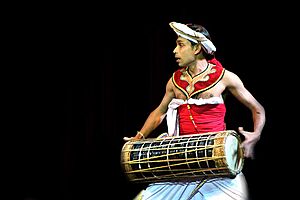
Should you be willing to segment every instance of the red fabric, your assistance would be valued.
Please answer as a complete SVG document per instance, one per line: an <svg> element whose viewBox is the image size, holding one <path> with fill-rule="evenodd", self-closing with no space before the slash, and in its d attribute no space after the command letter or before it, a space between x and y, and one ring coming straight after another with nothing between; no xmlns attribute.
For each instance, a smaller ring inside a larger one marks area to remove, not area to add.
<svg viewBox="0 0 300 200"><path fill-rule="evenodd" d="M221 61L220 63L216 58L214 58L208 61L208 62L216 65L223 68L222 63L221 65Z"/></svg>
<svg viewBox="0 0 300 200"><path fill-rule="evenodd" d="M213 104L197 105L193 105L195 104L190 105L190 110L188 110L187 105L188 104L184 104L178 107L179 121L179 131L180 135L194 134L198 133L202 133L227 130L226 129L225 123L224 121L226 110L225 104ZM197 127L196 129L195 127L191 119L190 120L190 115L192 115L194 121Z"/></svg>
<svg viewBox="0 0 300 200"><path fill-rule="evenodd" d="M211 88L219 82L223 76L225 70L221 64L218 60L214 58L214 59L207 61L210 63L214 64L214 65L211 69L207 69L199 74L193 78L191 78L188 74L187 76L186 68L182 69L179 69L173 73L172 80L175 86L180 90L189 98L198 93L204 92L205 91ZM190 85L193 80L193 85L194 89L192 91L188 91L187 89ZM206 76L210 77L205 81L202 80L207 78L206 77Z"/></svg>

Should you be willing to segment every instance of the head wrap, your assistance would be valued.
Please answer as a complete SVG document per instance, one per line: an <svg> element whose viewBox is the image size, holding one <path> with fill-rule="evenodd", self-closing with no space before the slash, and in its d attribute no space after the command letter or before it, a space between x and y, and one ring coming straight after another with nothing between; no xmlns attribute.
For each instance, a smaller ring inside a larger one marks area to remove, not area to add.
<svg viewBox="0 0 300 200"><path fill-rule="evenodd" d="M208 54L213 54L216 50L216 48L212 42L200 32L195 31L189 27L187 25L175 22L170 22L169 24L171 27L177 34L178 35L195 43L200 43L205 49Z"/></svg>

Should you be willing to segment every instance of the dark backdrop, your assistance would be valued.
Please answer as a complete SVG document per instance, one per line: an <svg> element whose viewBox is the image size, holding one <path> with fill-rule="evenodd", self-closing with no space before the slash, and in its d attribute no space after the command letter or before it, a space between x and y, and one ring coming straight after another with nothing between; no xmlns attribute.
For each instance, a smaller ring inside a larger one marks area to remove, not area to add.
<svg viewBox="0 0 300 200"><path fill-rule="evenodd" d="M236 5L239 9L235 9L230 5L218 5L175 5L164 7L146 3L135 9L130 4L114 6L74 5L49 7L45 6L32 10L22 10L22 6L17 8L22 11L22 15L12 15L9 34L13 39L12 49L18 54L11 59L9 71L9 114L12 124L10 124L14 139L10 146L12 169L10 183L19 199L31 198L36 200L53 199L75 200L80 199L105 199L121 195L122 199L132 199L145 185L128 183L120 166L120 155L124 136L134 136L141 127L149 113L159 104L164 94L166 82L177 67L172 51L175 46L176 35L167 24L172 21L186 23L190 22L202 24L208 29L217 48L217 57L223 64L225 68L236 73L243 80L245 85L262 104L266 108L267 122L260 141L256 147L256 160L245 160L243 171L248 181L252 200L261 199L269 195L281 195L280 187L273 173L280 174L283 166L278 160L278 143L282 142L281 133L286 129L282 124L285 118L284 109L278 105L281 85L277 82L287 69L282 68L288 61L279 58L279 37L273 34L279 32L281 26L278 5L273 9L252 4ZM233 98L227 96L227 128L236 130L238 126L243 126L250 131L252 124L250 113ZM152 134L155 136L167 130L165 122ZM290 27L285 27L288 32Z"/></svg>

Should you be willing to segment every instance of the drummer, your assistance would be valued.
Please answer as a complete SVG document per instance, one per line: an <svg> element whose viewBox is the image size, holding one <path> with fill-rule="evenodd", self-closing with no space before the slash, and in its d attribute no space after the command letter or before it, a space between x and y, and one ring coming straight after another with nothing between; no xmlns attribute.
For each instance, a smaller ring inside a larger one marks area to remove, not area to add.
<svg viewBox="0 0 300 200"><path fill-rule="evenodd" d="M225 120L226 108L224 103L223 94L228 91L245 106L247 107L252 114L253 122L253 130L244 130L243 127L238 127L238 132L245 137L241 144L244 152L244 157L254 159L254 149L256 144L259 140L265 123L265 111L263 107L244 85L238 75L224 68L216 57L216 48L212 41L209 33L203 26L195 24L185 24L174 22L169 24L177 35L176 46L173 51L176 62L179 67L173 74L167 82L164 96L161 102L150 114L142 127L134 137L129 138L125 137L124 140L139 140L149 137L151 132L157 128L166 117L168 128L168 136L179 136L191 134L199 134L209 132L222 131L226 130ZM162 199L166 200L187 199L201 199L210 200L214 199L231 200L233 199L244 200L251 198L248 192L247 182L242 172L233 178L215 178L202 181L178 182L170 182L150 183L135 199L157 200Z"/></svg>

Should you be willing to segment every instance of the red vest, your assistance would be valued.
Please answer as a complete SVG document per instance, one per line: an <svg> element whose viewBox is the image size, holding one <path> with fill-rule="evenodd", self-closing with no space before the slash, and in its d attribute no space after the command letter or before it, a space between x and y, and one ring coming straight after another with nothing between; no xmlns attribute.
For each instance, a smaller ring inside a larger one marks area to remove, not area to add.
<svg viewBox="0 0 300 200"><path fill-rule="evenodd" d="M225 122L224 122L226 110L225 104L207 104L196 106L198 105L190 105L184 104L178 107L179 131L180 135L200 133L213 132L218 131L222 131L226 129ZM175 86L185 94L188 99L195 95L205 91L215 86L222 78L224 74L225 70L222 66L218 61L214 59L210 62L206 69L194 77L192 78L188 72L188 68L178 70L173 73L172 80Z"/></svg>
<svg viewBox="0 0 300 200"><path fill-rule="evenodd" d="M216 65L211 62L209 62L209 64L204 71L201 72L194 77L192 78L190 74L188 72L188 68L180 69L179 69L173 73L172 80L175 86L180 90L186 95L187 99L191 98L194 95L205 91L211 88L219 82L223 76L225 71L225 70L220 63Z"/></svg>

